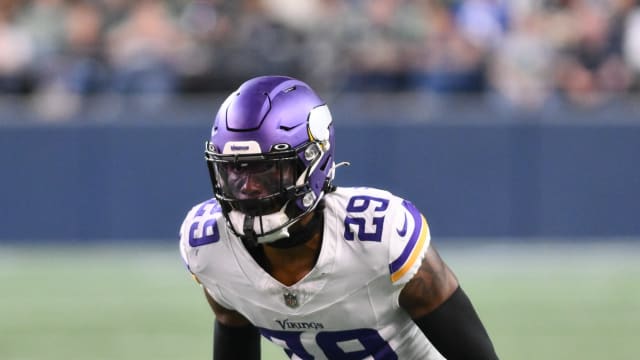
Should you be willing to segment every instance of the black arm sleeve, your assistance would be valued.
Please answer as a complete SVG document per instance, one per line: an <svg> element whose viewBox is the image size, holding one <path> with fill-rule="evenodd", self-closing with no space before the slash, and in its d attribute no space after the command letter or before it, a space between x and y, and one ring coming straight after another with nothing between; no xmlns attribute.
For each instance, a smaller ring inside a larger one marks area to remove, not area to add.
<svg viewBox="0 0 640 360"><path fill-rule="evenodd" d="M473 307L471 302L460 286L447 300L432 312L420 318L413 320L441 354L449 360L473 359L478 360L494 360L498 358L488 334Z"/></svg>
<svg viewBox="0 0 640 360"><path fill-rule="evenodd" d="M259 360L261 356L260 335L257 328L252 325L237 327L229 326L222 324L216 320L214 324L213 360Z"/></svg>

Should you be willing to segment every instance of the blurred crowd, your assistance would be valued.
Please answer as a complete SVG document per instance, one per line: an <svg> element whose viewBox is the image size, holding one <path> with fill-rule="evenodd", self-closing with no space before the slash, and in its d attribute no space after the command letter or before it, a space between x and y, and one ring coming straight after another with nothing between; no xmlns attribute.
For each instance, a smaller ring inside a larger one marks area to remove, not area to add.
<svg viewBox="0 0 640 360"><path fill-rule="evenodd" d="M508 106L535 109L558 100L585 107L601 104L618 95L636 92L640 86L640 7L635 0L257 0L137 0L0 0L0 93L53 99L80 98L96 94L152 94L159 101L170 96L231 90L248 77L260 74L288 74L306 80L322 92L373 91L389 92L418 91L433 94L485 93Z"/></svg>

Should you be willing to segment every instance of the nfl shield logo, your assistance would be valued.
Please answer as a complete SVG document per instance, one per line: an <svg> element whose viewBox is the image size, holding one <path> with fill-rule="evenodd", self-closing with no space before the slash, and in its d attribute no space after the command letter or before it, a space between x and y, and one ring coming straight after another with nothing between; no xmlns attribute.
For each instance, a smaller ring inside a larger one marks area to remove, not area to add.
<svg viewBox="0 0 640 360"><path fill-rule="evenodd" d="M290 292L286 292L283 296L284 297L284 301L287 306L291 308L295 308L299 305L298 301L297 296L296 294Z"/></svg>

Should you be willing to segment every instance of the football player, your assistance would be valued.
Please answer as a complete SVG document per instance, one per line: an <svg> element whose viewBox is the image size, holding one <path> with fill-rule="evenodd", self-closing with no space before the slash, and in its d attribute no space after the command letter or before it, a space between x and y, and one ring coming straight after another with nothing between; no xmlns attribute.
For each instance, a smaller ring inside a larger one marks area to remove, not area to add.
<svg viewBox="0 0 640 360"><path fill-rule="evenodd" d="M193 207L184 220L180 232L180 251L188 269L201 285L215 315L213 359L260 359L260 334L280 347L293 359L497 359L492 343L481 321L453 273L430 243L430 234L426 219L412 203L384 190L364 187L337 187L333 182L336 170L342 163L336 163L333 120L328 107L308 85L298 80L282 76L263 76L246 81L225 100L217 113L205 151L214 197Z"/></svg>

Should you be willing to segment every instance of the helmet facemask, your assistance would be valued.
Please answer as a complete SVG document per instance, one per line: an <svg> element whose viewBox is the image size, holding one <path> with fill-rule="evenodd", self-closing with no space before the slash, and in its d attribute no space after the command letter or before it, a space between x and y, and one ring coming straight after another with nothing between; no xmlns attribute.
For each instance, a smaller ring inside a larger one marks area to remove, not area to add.
<svg viewBox="0 0 640 360"><path fill-rule="evenodd" d="M221 204L232 231L250 243L269 243L289 236L289 227L315 208L322 194L316 196L309 183L310 175L316 167L320 166L324 154L322 145L315 142L307 142L294 149L275 151L258 154L218 154L211 143L207 143L206 157L216 198Z"/></svg>

